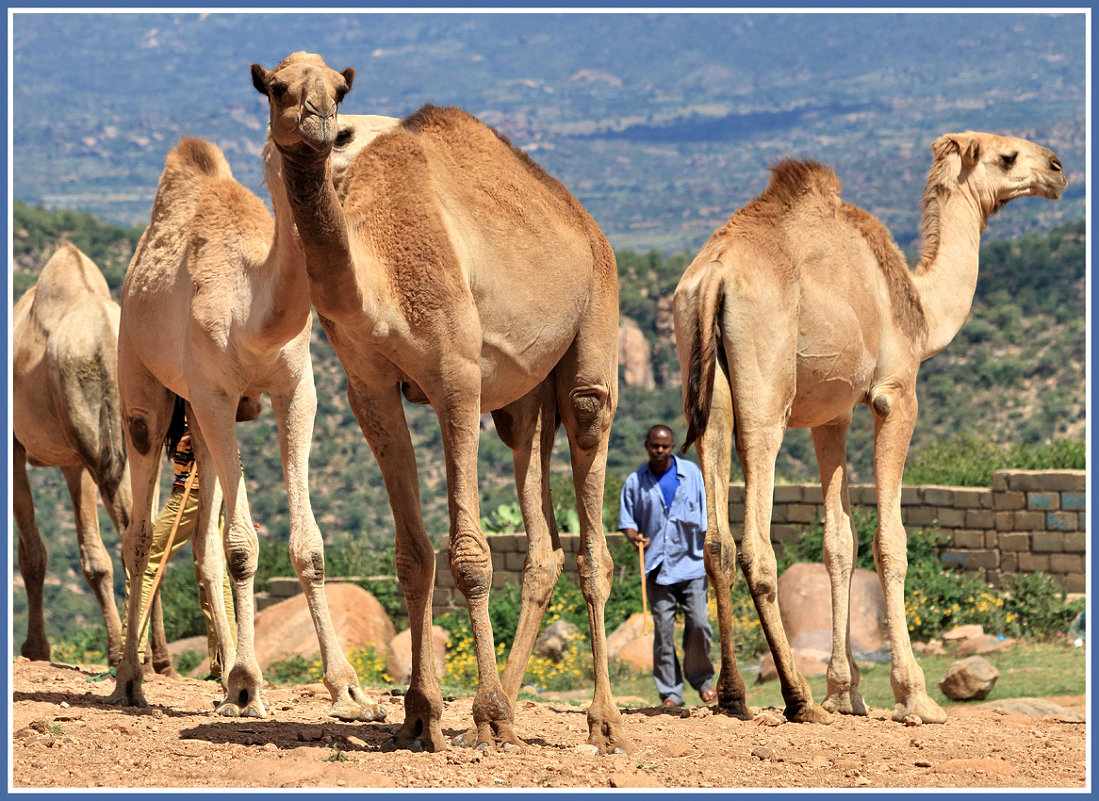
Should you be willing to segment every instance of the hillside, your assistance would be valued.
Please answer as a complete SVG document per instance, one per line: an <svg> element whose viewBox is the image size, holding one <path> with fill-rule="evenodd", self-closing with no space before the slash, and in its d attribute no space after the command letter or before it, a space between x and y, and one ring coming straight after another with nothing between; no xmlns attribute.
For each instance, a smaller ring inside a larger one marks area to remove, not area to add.
<svg viewBox="0 0 1099 801"><path fill-rule="evenodd" d="M920 418L913 440L913 452L970 433L1002 446L1018 443L1036 445L1069 437L1082 439L1085 425L1085 225L1082 220L1041 235L1027 235L1015 241L993 241L982 248L982 271L971 319L948 349L924 364L919 378ZM644 361L652 382L632 387L620 368L620 402L612 433L608 470L608 497L613 497L626 475L645 459L641 443L649 424L667 420L681 435L684 430L678 370L670 321L670 296L691 254L620 251L618 255L621 313L634 323L644 342L634 342L628 362ZM364 541L379 549L392 548L392 519L377 466L349 409L343 369L315 324L312 349L318 392L318 411L311 455L312 504L326 542ZM104 270L116 295L126 266L122 258L136 231L98 224L92 216L52 213L15 204L15 281L29 286L59 238L66 235L80 247L95 245L105 256ZM31 473L41 529L52 559L47 589L51 619L95 623L97 612L80 575L69 501L59 471L35 468ZM257 420L238 427L252 510L267 542L285 542L288 537L287 507L273 416L267 410ZM439 428L431 409L405 404L417 453L426 527L438 544L448 528ZM492 433L492 419L485 415L479 460L483 515L515 499L510 453ZM789 431L777 465L779 481L815 480L816 466L808 431ZM857 409L848 450L854 481L871 480L872 424L868 410ZM567 504L571 495L565 438L559 434L553 463L555 496ZM116 554L117 536L101 513L104 539ZM26 600L20 588L15 594L17 631ZM115 579L121 592L120 563Z"/></svg>

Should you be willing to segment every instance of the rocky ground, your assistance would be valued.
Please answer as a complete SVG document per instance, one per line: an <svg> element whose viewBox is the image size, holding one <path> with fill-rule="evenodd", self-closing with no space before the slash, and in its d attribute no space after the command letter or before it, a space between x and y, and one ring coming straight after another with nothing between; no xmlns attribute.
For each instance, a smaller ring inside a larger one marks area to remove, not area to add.
<svg viewBox="0 0 1099 801"><path fill-rule="evenodd" d="M105 703L114 681L91 682L102 667L31 662L19 657L12 666L12 779L14 788L371 788L607 788L1086 788L1084 696L994 702L953 708L945 725L904 726L889 720L891 710L873 708L867 718L838 717L831 726L785 723L778 710L763 710L754 721L740 721L701 705L678 710L635 706L641 699L620 699L625 729L636 748L631 755L597 756L585 750L587 701L563 696L556 700L519 702L516 729L528 744L521 752L477 752L454 745L439 753L395 751L386 743L404 715L400 697L371 693L389 712L388 723L345 723L327 718L328 693L319 685L265 689L267 720L225 719L211 713L221 694L219 684L188 678L151 677L145 684L148 709L118 708ZM446 700L441 726L448 737L460 734L471 721L471 697Z"/></svg>

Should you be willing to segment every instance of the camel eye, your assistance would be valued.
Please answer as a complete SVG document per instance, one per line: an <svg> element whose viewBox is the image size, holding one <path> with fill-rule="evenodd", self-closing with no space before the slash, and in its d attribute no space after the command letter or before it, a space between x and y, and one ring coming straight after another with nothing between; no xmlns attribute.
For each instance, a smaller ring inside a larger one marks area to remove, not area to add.
<svg viewBox="0 0 1099 801"><path fill-rule="evenodd" d="M1005 169L1011 169L1014 165L1017 159L1017 152L1009 154L1003 155L1001 158L1002 164Z"/></svg>
<svg viewBox="0 0 1099 801"><path fill-rule="evenodd" d="M273 98L277 100L281 99L286 93L288 89L288 85L284 82L280 81L275 81L270 84L270 91Z"/></svg>
<svg viewBox="0 0 1099 801"><path fill-rule="evenodd" d="M354 137L354 131L349 127L338 132L335 142L334 147L338 149L346 148L352 141Z"/></svg>

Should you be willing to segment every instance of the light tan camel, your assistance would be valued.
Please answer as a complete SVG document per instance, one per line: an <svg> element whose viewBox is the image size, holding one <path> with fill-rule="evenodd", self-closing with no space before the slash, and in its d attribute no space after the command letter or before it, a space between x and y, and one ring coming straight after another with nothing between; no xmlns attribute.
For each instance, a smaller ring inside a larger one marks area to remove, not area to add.
<svg viewBox="0 0 1099 801"><path fill-rule="evenodd" d="M710 511L706 548L707 572L717 594L722 655L718 694L720 707L746 716L744 685L733 656L730 599L736 553L727 518L730 451L734 437L746 484L744 535L739 558L779 671L788 719L827 722L830 712L866 714L849 640L849 595L857 543L852 524L846 474L845 438L855 405L865 402L872 410L875 427L874 464L879 521L873 553L886 600L896 721L914 715L926 723L945 721L946 714L926 693L924 675L913 657L905 615L906 534L900 519L901 477L917 411L915 380L920 362L945 348L967 318L976 286L980 238L988 218L1012 198L1035 195L1056 199L1068 183L1052 151L1021 139L969 132L942 136L932 145L933 161L922 205L923 255L913 274L883 224L866 212L840 200L840 182L832 171L814 162L786 161L774 167L769 187L718 230L687 269L675 292L675 327L689 428L684 449L695 442L705 479ZM823 708L813 703L808 683L796 669L776 604L776 562L769 538L775 461L786 427L811 428L825 500L824 559L832 584L833 645Z"/></svg>
<svg viewBox="0 0 1099 801"><path fill-rule="evenodd" d="M43 603L43 583L48 559L36 522L26 465L59 467L64 475L74 508L82 571L101 608L107 632L109 658L121 649L121 625L114 597L112 563L100 537L96 498L97 488L112 522L121 533L130 518L130 499L115 370L119 310L98 267L72 244L63 244L43 267L36 285L27 291L13 308L12 329L13 510L19 537L19 561L28 596L28 632L20 654L32 660L50 660L50 647L46 636Z"/></svg>
<svg viewBox="0 0 1099 801"><path fill-rule="evenodd" d="M266 175L275 211L274 222L261 200L235 181L219 148L198 139L185 139L168 156L152 211L152 220L139 243L124 283L118 355L119 378L133 489L134 513L125 537L125 556L130 575L141 575L148 563L159 462L158 455L177 396L186 399L199 476L200 516L192 546L213 612L218 639L226 651L225 698L216 710L222 715L266 716L260 695L261 675L255 656L253 582L258 548L237 453L235 423L259 415L261 394L269 394L278 426L291 523L290 556L303 588L320 641L325 681L334 702L330 714L341 719L377 720L386 712L367 700L335 634L324 593L323 542L309 505L307 465L316 401L308 343L311 325L310 300L301 246L285 201L279 154L272 146L265 149ZM128 600L126 646L111 701L144 707L136 647L141 595L133 592ZM205 545L220 542L215 523L223 492L226 511L224 548L236 593L239 646L234 650L220 588L221 549ZM346 118L338 135L341 155L357 146L353 118ZM365 127L385 128L380 118L371 117Z"/></svg>
<svg viewBox="0 0 1099 801"><path fill-rule="evenodd" d="M130 489L122 431L116 374L119 310L98 267L72 244L63 244L46 264L35 285L22 296L13 311L13 504L19 536L20 568L28 593L28 635L20 653L30 659L49 660L50 651L45 632L42 585L48 560L35 519L34 508L26 470L27 464L60 467L66 479L74 507L82 570L100 605L108 637L108 664L117 664L121 648L121 627L114 597L112 563L102 544L96 507L96 488L120 536L130 516ZM173 674L159 594L153 600L150 651L146 668L167 675Z"/></svg>
<svg viewBox="0 0 1099 801"><path fill-rule="evenodd" d="M612 564L602 531L601 510L608 437L617 397L617 278L613 252L590 216L567 191L504 138L461 110L424 107L364 149L350 165L338 198L326 169L338 104L351 85L355 71L333 72L319 56L296 52L270 71L253 64L253 85L270 99L270 134L283 156L286 189L305 251L310 290L321 323L346 370L350 403L380 466L395 519L397 572L408 605L414 657L405 720L394 739L401 747L418 739L428 751L445 747L440 727L441 697L432 665L431 603L434 574L433 548L423 526L415 461L400 396L432 405L439 419L444 446L450 514L450 569L468 604L478 663L478 688L473 707L477 748L516 745L514 703L537 630L563 565L548 487L548 462L559 417L567 430L581 526L579 573L590 622L595 670L594 700L588 711L589 742L603 752L629 749L609 688L603 610L611 586ZM502 682L497 670L487 606L492 572L488 544L479 524L477 457L480 413L491 410L502 439L513 451L518 494L529 540L518 629Z"/></svg>

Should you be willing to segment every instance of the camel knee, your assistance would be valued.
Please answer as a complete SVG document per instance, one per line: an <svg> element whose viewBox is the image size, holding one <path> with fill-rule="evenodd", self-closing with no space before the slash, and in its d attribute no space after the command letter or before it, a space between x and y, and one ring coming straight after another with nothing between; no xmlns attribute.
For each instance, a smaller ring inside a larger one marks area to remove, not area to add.
<svg viewBox="0 0 1099 801"><path fill-rule="evenodd" d="M547 607L558 579L563 571L564 555L562 550L556 550L550 558L532 559L529 553L524 564L522 584L524 592L528 593L532 601L540 608Z"/></svg>
<svg viewBox="0 0 1099 801"><path fill-rule="evenodd" d="M226 563L231 579L235 582L250 581L256 572L258 563L258 555L255 549L231 545L228 549L226 555ZM321 568L323 575L323 562Z"/></svg>
<svg viewBox="0 0 1099 801"><path fill-rule="evenodd" d="M291 561L299 580L306 583L323 584L325 576L323 549L319 544L299 551L291 550Z"/></svg>
<svg viewBox="0 0 1099 801"><path fill-rule="evenodd" d="M598 447L602 439L610 398L608 390L604 387L586 387L574 389L569 396L570 411L576 425L575 442L582 450L590 450Z"/></svg>
<svg viewBox="0 0 1099 801"><path fill-rule="evenodd" d="M484 537L477 537L468 534L452 536L449 554L449 566L457 587L468 601L473 598L487 598L492 582L492 568L490 551Z"/></svg>
<svg viewBox="0 0 1099 801"><path fill-rule="evenodd" d="M777 597L777 565L774 559L763 559L749 560L741 553L739 562L754 598L773 602Z"/></svg>
<svg viewBox="0 0 1099 801"><path fill-rule="evenodd" d="M149 454L153 446L148 419L143 413L135 412L130 414L127 420L127 430L130 442L137 451L144 455Z"/></svg>
<svg viewBox="0 0 1099 801"><path fill-rule="evenodd" d="M588 554L580 553L577 558L578 571L582 593L587 603L600 605L605 603L609 596L612 584L614 564L609 551L604 542L603 547Z"/></svg>

